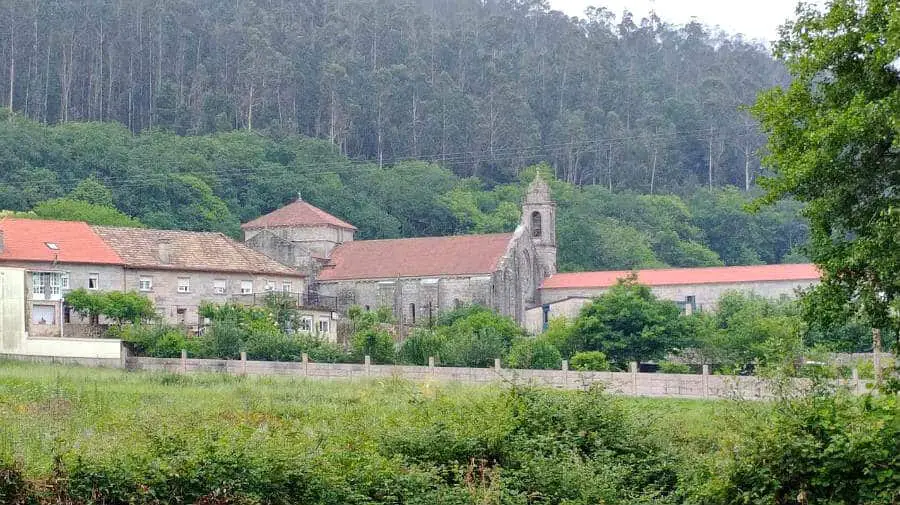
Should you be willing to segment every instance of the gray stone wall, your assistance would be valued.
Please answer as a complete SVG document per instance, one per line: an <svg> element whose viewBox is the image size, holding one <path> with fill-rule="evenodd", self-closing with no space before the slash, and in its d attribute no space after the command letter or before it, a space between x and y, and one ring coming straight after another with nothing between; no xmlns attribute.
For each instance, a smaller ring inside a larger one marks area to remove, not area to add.
<svg viewBox="0 0 900 505"><path fill-rule="evenodd" d="M253 293L265 294L267 281L275 283L275 291L282 291L284 282L290 282L290 292L305 292L307 283L304 278L279 275L264 275L236 273L185 271L154 269L126 269L125 274L124 291L137 291L153 300L159 314L169 323L197 327L200 322L198 309L202 302L226 303L232 296L241 294L241 285L243 281L252 281ZM179 293L178 288L180 278L190 279L190 289L189 293ZM140 290L140 281L142 277L152 279L152 289L145 291ZM216 280L225 282L225 293L215 293Z"/></svg>
<svg viewBox="0 0 900 505"><path fill-rule="evenodd" d="M334 248L341 243L353 241L354 237L354 231L333 226L322 225L320 226L286 227L276 227L261 229L244 230L244 241L251 247L275 259L285 252L274 249L266 251L265 247L284 247L282 242L286 242L299 249L295 256L303 251L309 254L320 257L329 257ZM268 233L282 241L273 241L259 236Z"/></svg>

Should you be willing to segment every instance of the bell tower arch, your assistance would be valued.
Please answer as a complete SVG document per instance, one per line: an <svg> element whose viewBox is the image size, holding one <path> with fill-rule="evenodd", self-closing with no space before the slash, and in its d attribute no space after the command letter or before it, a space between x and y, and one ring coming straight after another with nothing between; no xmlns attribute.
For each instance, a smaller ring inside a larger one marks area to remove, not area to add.
<svg viewBox="0 0 900 505"><path fill-rule="evenodd" d="M556 208L556 203L551 199L549 186L539 173L528 187L523 203L522 226L526 228L533 242L537 256L535 260L539 263L542 272L545 277L557 272Z"/></svg>

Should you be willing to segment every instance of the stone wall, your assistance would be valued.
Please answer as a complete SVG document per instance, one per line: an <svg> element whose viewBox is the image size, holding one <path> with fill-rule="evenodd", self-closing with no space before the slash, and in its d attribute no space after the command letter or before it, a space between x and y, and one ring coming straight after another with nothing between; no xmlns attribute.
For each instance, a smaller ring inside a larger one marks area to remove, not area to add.
<svg viewBox="0 0 900 505"><path fill-rule="evenodd" d="M197 327L200 322L198 309L202 302L226 303L232 296L240 294L242 281L252 281L254 293L266 293L266 281L275 282L275 291L282 291L284 282L290 282L290 292L304 292L306 288L306 280L300 277L291 277L283 275L260 275L248 273L203 272L154 269L129 269L125 271L124 290L139 291L153 300L159 314L169 323ZM178 285L181 278L190 279L190 291L186 293L178 293ZM152 288L147 291L140 290L140 280L143 276L152 280ZM215 280L225 280L225 293L220 294L215 292Z"/></svg>
<svg viewBox="0 0 900 505"><path fill-rule="evenodd" d="M353 241L354 237L354 231L333 226L321 225L322 226L282 227L276 227L261 229L250 229L244 231L244 242L249 246L277 260L279 255L284 256L285 251L272 248L283 248L285 242L299 250L292 254L296 256L294 262L303 253L321 257L329 257L334 248L341 243ZM280 240L273 240L265 238L267 234Z"/></svg>

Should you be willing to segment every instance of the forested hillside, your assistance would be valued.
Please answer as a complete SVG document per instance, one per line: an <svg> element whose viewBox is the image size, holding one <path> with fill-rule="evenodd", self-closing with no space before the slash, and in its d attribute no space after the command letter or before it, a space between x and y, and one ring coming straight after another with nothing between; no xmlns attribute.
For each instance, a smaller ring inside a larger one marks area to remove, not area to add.
<svg viewBox="0 0 900 505"><path fill-rule="evenodd" d="M239 237L239 224L282 205L302 194L303 198L360 227L359 238L372 238L510 231L518 224L523 191L536 168L523 169L520 179L490 187L476 177L461 177L435 163L409 161L381 167L375 162L350 161L328 142L294 135L277 138L247 131L188 136L157 130L134 135L119 123L70 123L48 126L0 110L0 209L31 212L42 217L193 230L216 230ZM795 205L787 201L753 215L743 208L753 196L735 188L701 189L677 195L643 195L626 191L612 192L600 185L579 186L555 179L551 185L557 203L560 268L575 270L675 265L686 266L790 261L797 259L795 247L806 242L807 228Z"/></svg>
<svg viewBox="0 0 900 505"><path fill-rule="evenodd" d="M786 83L787 72L761 47L708 31L697 24L674 28L657 19L638 20L597 8L579 20L551 10L540 0L136 0L6 0L0 3L0 54L2 103L16 112L44 123L116 120L135 133L153 128L194 135L235 130L264 130L278 136L296 134L325 139L352 159L368 159L384 165L408 158L439 162L459 176L477 176L490 183L514 181L520 168L542 161L549 161L562 181L649 193L667 192L688 185L748 187L760 168L754 151L764 143L754 124L738 107L752 103L761 89Z"/></svg>

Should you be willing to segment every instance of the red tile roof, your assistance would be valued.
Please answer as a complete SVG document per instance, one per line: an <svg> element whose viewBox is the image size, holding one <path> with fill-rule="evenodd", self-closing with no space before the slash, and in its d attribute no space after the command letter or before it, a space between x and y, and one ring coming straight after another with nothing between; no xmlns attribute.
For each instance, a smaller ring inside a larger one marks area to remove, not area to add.
<svg viewBox="0 0 900 505"><path fill-rule="evenodd" d="M291 226L308 226L327 225L356 231L356 227L302 200L298 200L294 202L242 225L242 229L252 229Z"/></svg>
<svg viewBox="0 0 900 505"><path fill-rule="evenodd" d="M3 234L3 248L0 252L0 261L25 261L48 262L123 265L122 258L92 230L90 226L83 222L30 219L7 217L0 220L0 230ZM56 245L56 250L50 248L47 243Z"/></svg>
<svg viewBox="0 0 900 505"><path fill-rule="evenodd" d="M650 286L697 284L740 283L774 281L811 281L820 279L820 273L813 264L783 264L775 265L716 267L637 270L638 283ZM617 281L630 275L632 271L595 271L591 272L561 273L552 275L543 282L542 289L590 288L605 288L614 285Z"/></svg>
<svg viewBox="0 0 900 505"><path fill-rule="evenodd" d="M488 274L495 271L509 244L513 234L470 235L383 240L368 240L347 242L337 247L332 253L330 265L323 269L318 278L323 281L358 279L388 279L400 277L422 277Z"/></svg>
<svg viewBox="0 0 900 505"><path fill-rule="evenodd" d="M169 270L266 274L294 277L304 277L302 273L281 264L263 254L235 241L220 233L93 226L94 231L118 253L128 267L133 268L162 269ZM160 251L160 244L168 243L169 252L167 260L163 263Z"/></svg>

